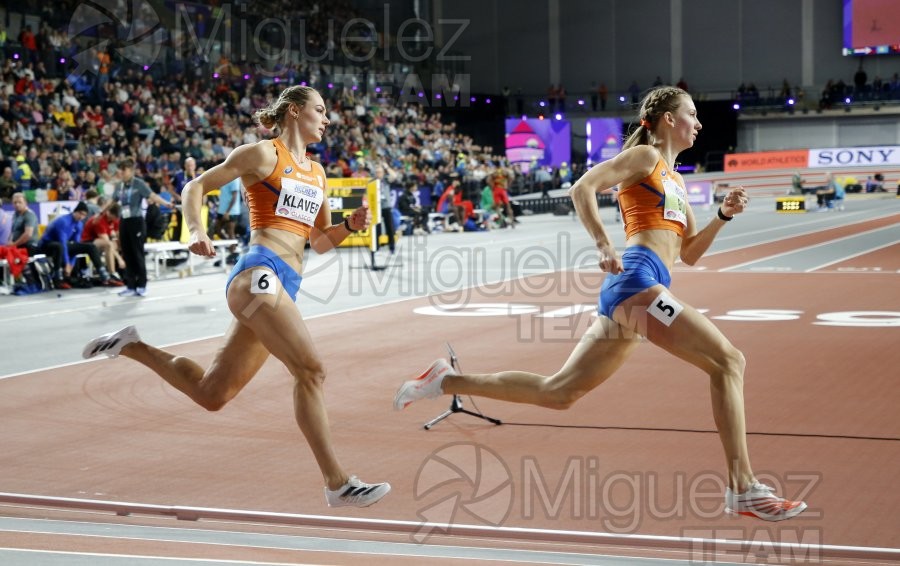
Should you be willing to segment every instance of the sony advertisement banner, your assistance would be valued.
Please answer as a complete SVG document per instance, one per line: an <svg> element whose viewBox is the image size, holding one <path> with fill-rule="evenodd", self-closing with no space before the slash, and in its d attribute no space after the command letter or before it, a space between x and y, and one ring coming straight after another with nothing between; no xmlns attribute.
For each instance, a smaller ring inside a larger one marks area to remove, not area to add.
<svg viewBox="0 0 900 566"><path fill-rule="evenodd" d="M866 146L862 147L847 147L791 150L728 154L725 160L725 172L752 171L783 169L814 168L840 168L874 166L889 167L900 166L900 146Z"/></svg>
<svg viewBox="0 0 900 566"><path fill-rule="evenodd" d="M853 167L874 166L900 166L900 146L872 146L866 147L831 148L809 150L808 168L815 168Z"/></svg>

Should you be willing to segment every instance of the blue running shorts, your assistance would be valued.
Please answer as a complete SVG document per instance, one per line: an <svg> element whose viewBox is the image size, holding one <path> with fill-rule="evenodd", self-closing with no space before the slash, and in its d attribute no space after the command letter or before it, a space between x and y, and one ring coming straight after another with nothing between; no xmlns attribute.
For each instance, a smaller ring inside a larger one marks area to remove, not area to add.
<svg viewBox="0 0 900 566"><path fill-rule="evenodd" d="M640 292L657 284L662 284L668 289L671 283L671 275L656 253L646 247L637 245L626 248L622 256L623 272L619 274L608 274L603 282L598 301L598 313L612 319L612 312L619 304Z"/></svg>
<svg viewBox="0 0 900 566"><path fill-rule="evenodd" d="M273 271L292 301L296 302L296 297L299 290L302 278L296 271L269 248L259 245L253 245L246 254L240 257L230 274L226 286L226 293L231 282L238 274L248 269L259 266L268 268Z"/></svg>

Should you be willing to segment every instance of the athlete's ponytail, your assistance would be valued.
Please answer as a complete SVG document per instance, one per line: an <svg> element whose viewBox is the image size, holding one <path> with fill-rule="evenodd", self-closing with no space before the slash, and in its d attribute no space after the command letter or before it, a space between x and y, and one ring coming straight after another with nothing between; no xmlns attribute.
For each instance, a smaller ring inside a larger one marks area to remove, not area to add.
<svg viewBox="0 0 900 566"><path fill-rule="evenodd" d="M281 127L290 104L294 104L300 108L304 106L315 90L307 86L294 86L286 88L277 99L266 107L259 110L254 114L254 120L260 125L268 129L273 129L276 127Z"/></svg>

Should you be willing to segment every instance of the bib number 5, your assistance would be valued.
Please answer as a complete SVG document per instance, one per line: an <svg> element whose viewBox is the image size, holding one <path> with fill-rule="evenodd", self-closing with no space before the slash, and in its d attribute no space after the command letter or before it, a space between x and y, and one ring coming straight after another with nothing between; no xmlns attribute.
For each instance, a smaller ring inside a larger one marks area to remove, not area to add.
<svg viewBox="0 0 900 566"><path fill-rule="evenodd" d="M659 295L648 307L649 314L666 326L669 327L683 310L684 307L665 291L662 291Z"/></svg>

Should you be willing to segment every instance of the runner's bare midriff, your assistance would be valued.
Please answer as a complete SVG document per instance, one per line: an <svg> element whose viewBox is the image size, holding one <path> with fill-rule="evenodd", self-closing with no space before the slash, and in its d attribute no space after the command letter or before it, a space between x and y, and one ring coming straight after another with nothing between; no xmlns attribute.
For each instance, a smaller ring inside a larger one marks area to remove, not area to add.
<svg viewBox="0 0 900 566"><path fill-rule="evenodd" d="M670 271L680 254L682 238L674 232L669 230L644 230L634 235L626 241L626 247L638 245L651 249L660 259Z"/></svg>

